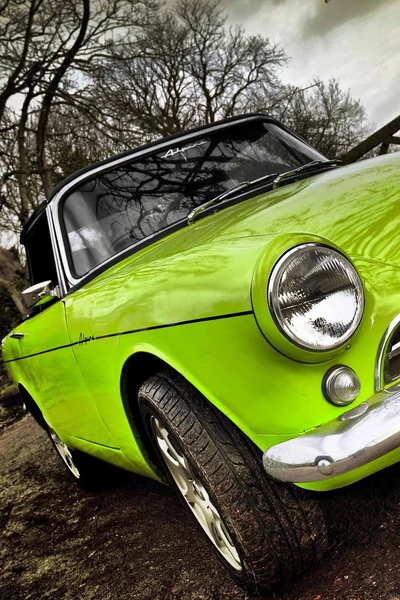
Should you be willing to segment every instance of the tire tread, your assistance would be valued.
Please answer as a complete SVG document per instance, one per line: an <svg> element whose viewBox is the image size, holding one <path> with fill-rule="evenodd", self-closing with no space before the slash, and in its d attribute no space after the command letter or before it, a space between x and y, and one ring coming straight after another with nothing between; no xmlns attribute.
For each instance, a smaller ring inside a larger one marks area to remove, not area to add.
<svg viewBox="0 0 400 600"><path fill-rule="evenodd" d="M180 439L186 452L218 499L219 509L228 526L233 530L241 548L245 548L243 555L245 581L240 581L252 591L262 591L271 588L279 582L290 580L321 557L326 547L326 534L323 517L314 499L302 490L275 482L267 478L263 469L258 450L229 420L218 412L196 389L174 372L164 371L150 378L139 390L139 403L144 401L166 416L175 436Z"/></svg>

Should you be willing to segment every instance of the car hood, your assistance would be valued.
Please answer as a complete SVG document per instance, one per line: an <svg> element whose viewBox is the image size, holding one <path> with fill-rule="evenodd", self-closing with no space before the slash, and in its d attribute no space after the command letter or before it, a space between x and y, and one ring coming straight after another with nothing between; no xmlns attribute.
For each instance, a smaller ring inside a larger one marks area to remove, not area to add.
<svg viewBox="0 0 400 600"><path fill-rule="evenodd" d="M262 194L221 211L216 215L196 222L197 235L206 239L209 226L214 231L210 237L227 238L297 233L321 236L335 244L352 257L356 256L400 266L400 153L394 153L325 172Z"/></svg>
<svg viewBox="0 0 400 600"><path fill-rule="evenodd" d="M158 261L161 267L156 276L167 273L174 262L174 272L209 272L209 260L220 263L225 262L228 270L238 268L233 265L237 259L248 266L250 280L255 257L265 245L265 237L271 238L282 234L293 238L293 244L301 243L303 237L308 240L314 236L334 245L352 258L359 257L400 267L400 245L397 240L400 233L400 152L328 171L230 205L218 207L216 213L202 218L128 256L96 278L96 282L100 285L103 279L131 273L132 269L149 268L149 263L156 277L155 265Z"/></svg>

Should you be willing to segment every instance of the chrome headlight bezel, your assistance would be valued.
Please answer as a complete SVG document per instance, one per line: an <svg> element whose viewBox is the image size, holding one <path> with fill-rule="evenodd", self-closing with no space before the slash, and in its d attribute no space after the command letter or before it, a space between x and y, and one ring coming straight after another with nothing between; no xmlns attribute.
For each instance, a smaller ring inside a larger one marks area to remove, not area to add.
<svg viewBox="0 0 400 600"><path fill-rule="evenodd" d="M273 321L281 333L293 344L299 348L306 351L319 353L332 351L336 350L346 344L353 335L359 326L364 312L364 292L362 283L357 271L350 261L340 252L336 249L325 244L315 243L305 243L294 247L281 256L272 269L267 288L267 299L269 308ZM278 294L283 275L293 260L301 254L318 248L323 248L325 252L332 253L332 256L341 262L351 273L353 281L349 280L354 286L358 299L354 319L344 335L335 343L324 345L310 343L299 336L295 334L283 317L278 304Z"/></svg>

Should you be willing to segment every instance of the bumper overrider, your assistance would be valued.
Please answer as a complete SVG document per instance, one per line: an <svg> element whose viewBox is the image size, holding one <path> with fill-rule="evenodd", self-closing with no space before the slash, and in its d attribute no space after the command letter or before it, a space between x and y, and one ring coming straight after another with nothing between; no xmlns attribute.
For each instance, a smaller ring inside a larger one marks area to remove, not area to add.
<svg viewBox="0 0 400 600"><path fill-rule="evenodd" d="M400 446L400 383L381 391L356 407L344 413L337 418L297 437L269 448L263 455L263 464L268 475L280 481L298 483L321 481L350 472L379 458Z"/></svg>

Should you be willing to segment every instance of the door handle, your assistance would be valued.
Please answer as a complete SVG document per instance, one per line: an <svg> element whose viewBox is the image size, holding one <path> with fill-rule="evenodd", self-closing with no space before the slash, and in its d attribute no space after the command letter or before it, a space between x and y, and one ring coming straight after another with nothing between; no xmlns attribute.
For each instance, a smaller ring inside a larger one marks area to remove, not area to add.
<svg viewBox="0 0 400 600"><path fill-rule="evenodd" d="M14 332L10 334L10 338L19 339L23 338L25 334L21 332Z"/></svg>

